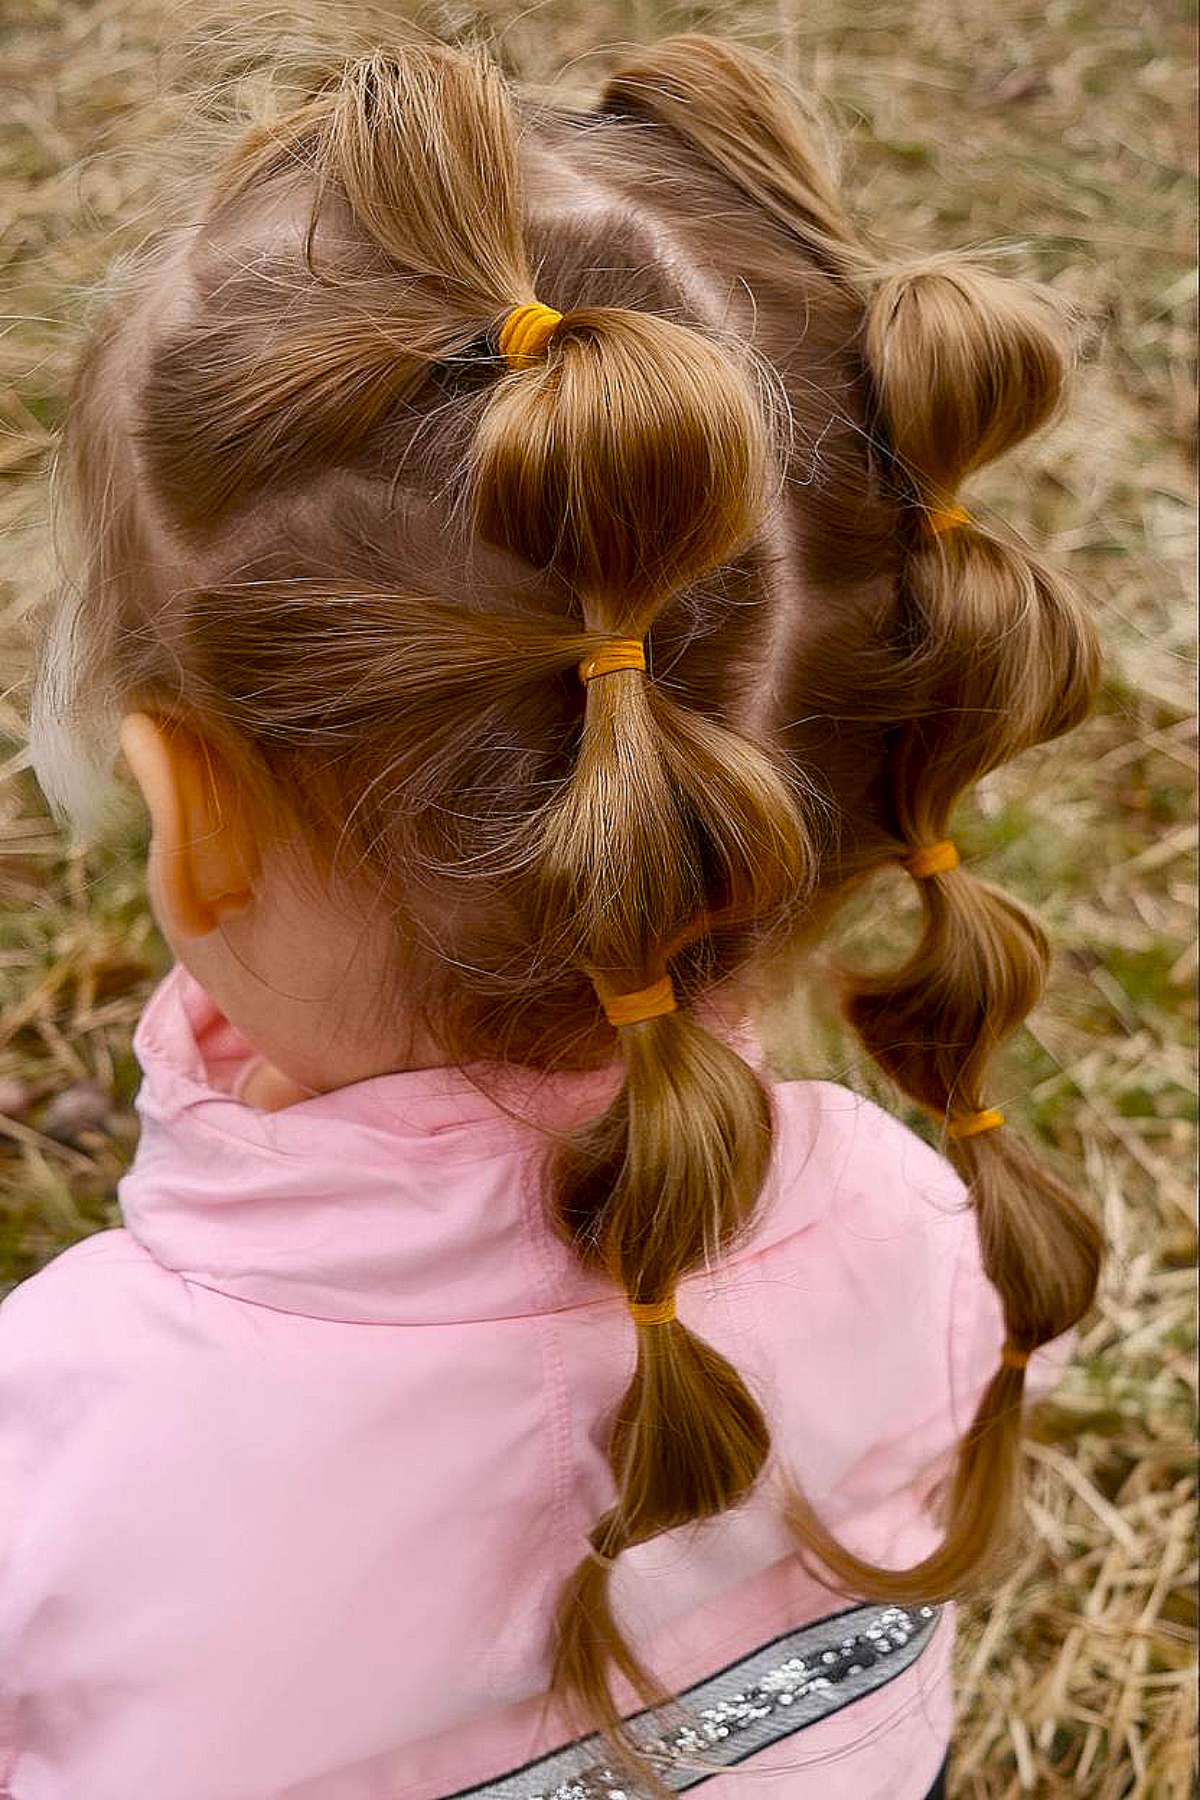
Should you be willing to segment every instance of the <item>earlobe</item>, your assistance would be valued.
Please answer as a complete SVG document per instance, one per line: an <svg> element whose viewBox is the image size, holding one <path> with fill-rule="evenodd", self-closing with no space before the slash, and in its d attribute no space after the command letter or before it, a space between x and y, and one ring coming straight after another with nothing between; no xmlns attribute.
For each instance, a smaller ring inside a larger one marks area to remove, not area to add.
<svg viewBox="0 0 1200 1800"><path fill-rule="evenodd" d="M121 725L121 748L149 812L152 831L149 880L162 927L170 938L188 939L208 936L226 918L250 906L257 869L251 841L237 812L236 791L226 769L212 747L188 728L141 713L128 714Z"/></svg>

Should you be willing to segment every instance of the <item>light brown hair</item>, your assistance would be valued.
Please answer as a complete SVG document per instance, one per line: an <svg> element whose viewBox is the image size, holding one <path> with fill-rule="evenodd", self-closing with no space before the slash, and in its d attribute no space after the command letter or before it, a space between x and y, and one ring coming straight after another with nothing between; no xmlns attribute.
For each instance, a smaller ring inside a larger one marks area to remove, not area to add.
<svg viewBox="0 0 1200 1800"><path fill-rule="evenodd" d="M585 1066L621 1054L625 1083L605 1113L550 1150L547 1205L564 1240L638 1302L655 1301L750 1232L772 1149L771 1092L694 1008L823 920L852 884L948 831L956 802L987 771L1082 720L1097 682L1097 647L1071 584L1001 529L975 521L935 537L924 514L1056 414L1073 357L1072 320L1051 291L998 274L983 257L885 255L849 216L805 104L757 57L701 35L660 42L617 69L586 116L520 102L485 54L417 45L348 60L300 107L242 142L191 224L150 251L83 361L71 409L69 467L88 550L67 687L191 718L394 911L397 965L448 1057ZM1025 910L960 867L919 883L924 933L904 967L857 981L846 999L850 1023L901 1090L938 1119L986 1106L989 1059L1039 997L1048 946ZM727 1359L680 1323L638 1327L637 1371L611 1426L616 1501L591 1534L604 1556L735 1505L751 1492L771 1448L761 1407ZM1009 1128L948 1144L970 1191L1010 1342L1032 1351L1077 1322L1093 1298L1100 1245L1087 1213ZM832 1583L862 1597L940 1601L980 1578L1003 1543L1017 1488L1022 1369L999 1366L960 1451L938 1550L908 1572L875 1569L840 1546L797 1491L789 1511L797 1543ZM666 1696L621 1636L603 1562L585 1556L563 1585L552 1685L628 1759L610 1683L619 1669L650 1704ZM505 314L535 296L566 314L537 367L510 371L496 347ZM594 984L633 990L670 967L681 1009L613 1032ZM614 634L647 636L651 666L580 684L575 665Z"/></svg>

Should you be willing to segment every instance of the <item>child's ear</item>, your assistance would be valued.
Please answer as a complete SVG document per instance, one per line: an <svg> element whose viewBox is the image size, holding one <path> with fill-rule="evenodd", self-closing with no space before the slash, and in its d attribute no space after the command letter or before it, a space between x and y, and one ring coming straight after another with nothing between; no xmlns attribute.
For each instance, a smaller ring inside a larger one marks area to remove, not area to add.
<svg viewBox="0 0 1200 1800"><path fill-rule="evenodd" d="M256 842L231 769L211 743L185 726L140 712L125 716L120 733L121 749L146 804L151 822L150 880L161 924L168 937L193 938L207 936L230 914L242 911L251 903L260 868Z"/></svg>

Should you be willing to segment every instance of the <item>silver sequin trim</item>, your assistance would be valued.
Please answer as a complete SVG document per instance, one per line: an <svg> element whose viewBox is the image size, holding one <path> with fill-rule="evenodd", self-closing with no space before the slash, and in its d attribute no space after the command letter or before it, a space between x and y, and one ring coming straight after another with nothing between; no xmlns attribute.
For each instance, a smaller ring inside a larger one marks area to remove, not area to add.
<svg viewBox="0 0 1200 1800"><path fill-rule="evenodd" d="M886 1684L912 1665L930 1641L941 1609L864 1606L820 1621L783 1636L681 1694L674 1722L665 1731L649 1711L629 1721L629 1734L655 1765L667 1786L682 1793ZM462 1790L447 1800L644 1800L644 1793L605 1761L603 1741L593 1734L484 1785Z"/></svg>

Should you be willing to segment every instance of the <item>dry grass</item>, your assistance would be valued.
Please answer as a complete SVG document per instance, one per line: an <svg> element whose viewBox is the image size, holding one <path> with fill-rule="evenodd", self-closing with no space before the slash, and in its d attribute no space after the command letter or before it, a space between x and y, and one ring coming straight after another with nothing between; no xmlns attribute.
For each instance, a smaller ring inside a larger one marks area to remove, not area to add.
<svg viewBox="0 0 1200 1800"><path fill-rule="evenodd" d="M1112 0L911 0L813 0L805 7L581 4L473 7L452 3L424 15L444 32L480 26L499 34L510 63L540 80L599 46L695 24L772 46L836 105L847 135L847 186L875 227L919 249L1019 239L1025 267L1086 300L1099 328L1072 417L972 490L1072 567L1092 591L1109 651L1109 683L1098 716L1071 740L986 783L960 833L987 873L1041 907L1061 949L1053 992L1008 1062L1003 1104L1091 1190L1113 1247L1103 1292L1066 1385L1036 1421L1028 1531L1010 1580L964 1630L954 1793L993 1800L1013 1794L1182 1797L1194 1792L1192 1693L1194 1590L1193 1017L1191 615L1194 268L1190 230L1194 193L1190 15L1183 5ZM130 1029L163 953L144 915L132 832L87 855L66 850L22 769L25 620L51 580L44 479L84 286L140 234L164 181L158 42L178 37L186 13L156 0L23 0L0 20L3 108L0 251L10 322L0 345L0 649L7 686L0 698L0 993L0 1292L76 1237L116 1219L112 1188L132 1146ZM792 1008L774 1026L781 1063L874 1086L834 1023ZM571 66L567 86L587 89L587 60ZM864 933L873 915L860 907L848 936Z"/></svg>

